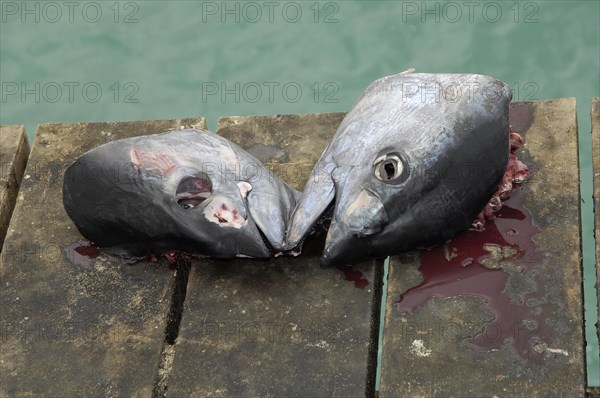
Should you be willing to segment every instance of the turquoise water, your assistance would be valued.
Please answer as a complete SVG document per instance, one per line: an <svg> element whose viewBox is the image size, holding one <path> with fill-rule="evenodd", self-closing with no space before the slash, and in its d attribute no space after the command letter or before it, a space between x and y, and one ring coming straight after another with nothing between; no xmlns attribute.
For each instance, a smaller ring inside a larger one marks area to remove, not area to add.
<svg viewBox="0 0 600 398"><path fill-rule="evenodd" d="M25 124L31 141L37 124L51 122L165 119L205 115L214 130L218 116L346 111L365 87L374 79L413 67L419 71L440 72L471 72L492 75L514 86L514 101L576 97L580 135L585 282L589 385L600 385L600 361L593 327L596 317L593 236L591 150L589 103L592 96L600 96L600 2L592 1L425 2L361 1L236 2L148 1L20 2L0 1L0 53L0 124Z"/></svg>

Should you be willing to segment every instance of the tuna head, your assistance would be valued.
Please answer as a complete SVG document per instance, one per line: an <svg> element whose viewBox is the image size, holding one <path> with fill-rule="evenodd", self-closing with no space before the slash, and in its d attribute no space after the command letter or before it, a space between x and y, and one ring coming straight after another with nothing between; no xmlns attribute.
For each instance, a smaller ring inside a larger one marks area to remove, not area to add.
<svg viewBox="0 0 600 398"><path fill-rule="evenodd" d="M298 247L318 219L333 206L331 224L328 231L322 264L352 263L395 254L406 250L433 246L444 242L459 232L467 229L495 191L506 168L509 153L508 108L512 96L510 88L502 82L486 76L465 74L421 74L406 72L377 80L369 86L343 120L334 137L318 162L293 213L287 233L286 249L291 250Z"/></svg>
<svg viewBox="0 0 600 398"><path fill-rule="evenodd" d="M153 253L180 251L202 254L219 258L228 258L237 256L268 257L282 248L287 222L299 194L270 172L257 160L236 145L210 132L194 130L184 130L176 132L118 140L93 149L79 158L66 170L63 188L63 198L65 209L83 235L100 247L123 257L138 257Z"/></svg>

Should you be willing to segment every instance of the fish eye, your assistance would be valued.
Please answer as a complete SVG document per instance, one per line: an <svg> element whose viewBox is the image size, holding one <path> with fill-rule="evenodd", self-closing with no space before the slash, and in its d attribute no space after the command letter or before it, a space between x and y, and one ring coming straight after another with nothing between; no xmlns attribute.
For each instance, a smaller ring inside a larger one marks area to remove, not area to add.
<svg viewBox="0 0 600 398"><path fill-rule="evenodd" d="M386 182L390 182L396 180L402 176L404 169L404 165L402 160L399 155L395 154L389 154L383 156L376 160L374 171L375 177L381 181Z"/></svg>
<svg viewBox="0 0 600 398"><path fill-rule="evenodd" d="M192 209L199 205L204 200L194 199L179 199L177 202L179 206L180 206L184 209L189 210L187 209Z"/></svg>
<svg viewBox="0 0 600 398"><path fill-rule="evenodd" d="M188 177L184 178L179 184L176 191L177 204L184 209L188 210L196 207L206 200L212 194L212 183L209 177L205 175L200 176Z"/></svg>

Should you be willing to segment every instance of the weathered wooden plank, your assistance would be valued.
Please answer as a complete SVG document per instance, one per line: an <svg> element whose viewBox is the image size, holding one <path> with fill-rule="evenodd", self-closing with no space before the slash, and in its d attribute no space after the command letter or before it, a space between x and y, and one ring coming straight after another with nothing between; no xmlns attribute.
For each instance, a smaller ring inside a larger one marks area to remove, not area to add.
<svg viewBox="0 0 600 398"><path fill-rule="evenodd" d="M3 244L10 218L12 214L18 192L29 153L29 146L24 126L20 125L11 125L9 126L0 126L0 251Z"/></svg>
<svg viewBox="0 0 600 398"><path fill-rule="evenodd" d="M574 98L557 100L512 104L510 117L513 129L524 136L526 143L518 155L531 169L529 181L507 201L495 221L486 225L486 233L471 232L437 249L391 258L384 332L380 397L570 396L584 396L585 374L582 305L582 279L581 266L577 123Z"/></svg>
<svg viewBox="0 0 600 398"><path fill-rule="evenodd" d="M321 269L318 264L323 242L314 240L306 245L303 256L296 258L278 258L271 261L204 261L192 265L179 336L177 340L172 370L167 392L167 396L361 396L373 390L378 322L372 315L379 312L380 277L373 261L355 267L369 283L365 288L357 288L352 279L358 275L346 274L337 268ZM218 133L246 148L297 188L302 187L316 161L331 138L344 115L339 113L299 116L228 117L219 119Z"/></svg>
<svg viewBox="0 0 600 398"><path fill-rule="evenodd" d="M598 337L600 341L600 266L597 264L600 259L600 97L594 97L591 102L591 116L592 138L593 165L594 183L594 196L595 218L596 255L596 291L598 299L598 321L596 325Z"/></svg>
<svg viewBox="0 0 600 398"><path fill-rule="evenodd" d="M255 116L245 117L221 117L218 122L218 133L237 143L262 162L270 169L296 189L302 190L313 168L344 117L346 113L323 113L300 115Z"/></svg>
<svg viewBox="0 0 600 398"><path fill-rule="evenodd" d="M64 171L77 156L92 148L115 139L160 132L194 124L205 126L204 119L183 119L177 120L103 123L45 124L39 126L4 246L0 266L0 325L1 329L0 396L150 396L156 376L172 290L173 272L163 263L143 263L128 265L112 262L100 256L91 260L68 248L82 238L64 210L62 203L62 184ZM90 247L81 246L79 250L83 255L88 250L92 258L96 255Z"/></svg>

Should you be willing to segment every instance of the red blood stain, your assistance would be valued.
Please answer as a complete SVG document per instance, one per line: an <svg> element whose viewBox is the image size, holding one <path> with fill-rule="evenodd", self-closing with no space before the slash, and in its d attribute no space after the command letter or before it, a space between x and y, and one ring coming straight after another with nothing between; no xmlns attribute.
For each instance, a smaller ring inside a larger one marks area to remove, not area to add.
<svg viewBox="0 0 600 398"><path fill-rule="evenodd" d="M360 271L354 270L352 266L337 266L338 269L344 272L344 279L348 281L353 281L357 288L363 289L369 284L368 280L363 277L363 273Z"/></svg>
<svg viewBox="0 0 600 398"><path fill-rule="evenodd" d="M224 202L221 206L221 208L223 211L227 211L228 209L228 208Z"/></svg>
<svg viewBox="0 0 600 398"><path fill-rule="evenodd" d="M124 259L103 251L92 243L94 242L80 240L66 247L65 250L67 257L73 264L89 268L94 264L94 259L98 258L100 255L104 255L109 261L120 262ZM153 253L149 253L144 256L137 259L129 259L125 260L125 264L131 264L143 261L157 262L160 257L164 257L167 261L170 269L177 269L178 265L181 261L188 262L193 258L208 258L204 255L199 253L187 253L176 251L170 251L161 254Z"/></svg>
<svg viewBox="0 0 600 398"><path fill-rule="evenodd" d="M443 298L458 296L473 296L485 298L488 306L495 313L495 319L473 337L463 340L463 344L479 351L490 351L499 349L508 337L522 357L539 359L532 350L530 338L535 337L548 342L550 332L543 329L545 317L544 311L534 311L526 302L539 296L539 292L521 292L522 300L512 300L503 293L510 275L501 269L490 269L482 264L488 264L492 257L489 249L512 248L517 252L499 263L514 267L510 271L525 275L541 261L544 253L536 249L533 239L540 231L534 224L531 213L524 206L526 195L522 188L516 188L510 195L494 219L487 221L483 231L470 230L456 236L448 243L430 250L422 250L420 254L421 264L419 269L424 279L421 284L406 291L395 305L399 311L412 313L425 304L434 297Z"/></svg>
<svg viewBox="0 0 600 398"><path fill-rule="evenodd" d="M91 242L86 243L88 244L77 246L73 250L82 256L86 256L90 259L94 259L98 257L101 253L99 249Z"/></svg>
<svg viewBox="0 0 600 398"><path fill-rule="evenodd" d="M175 270L179 268L179 266L182 262L188 264L195 255L186 253L178 252L168 252L161 255L166 259L168 263L169 269Z"/></svg>

